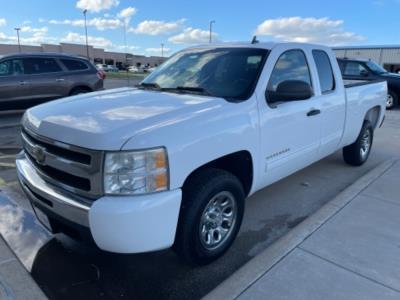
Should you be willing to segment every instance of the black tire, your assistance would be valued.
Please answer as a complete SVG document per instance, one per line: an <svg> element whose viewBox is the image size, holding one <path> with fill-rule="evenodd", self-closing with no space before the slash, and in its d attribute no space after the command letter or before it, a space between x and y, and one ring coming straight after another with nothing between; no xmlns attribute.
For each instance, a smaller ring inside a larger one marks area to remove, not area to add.
<svg viewBox="0 0 400 300"><path fill-rule="evenodd" d="M398 96L393 91L389 90L388 93L388 99L386 105L386 109L389 110L393 109L398 103ZM391 97L391 102L389 102L389 97Z"/></svg>
<svg viewBox="0 0 400 300"><path fill-rule="evenodd" d="M70 96L73 96L86 93L90 92L90 90L89 89L81 88L75 88L70 92Z"/></svg>
<svg viewBox="0 0 400 300"><path fill-rule="evenodd" d="M233 242L240 228L244 211L244 204L245 194L241 182L232 174L223 170L211 168L200 171L196 174L187 182L183 188L183 198L175 242L173 248L177 253L180 256L190 263L198 265L205 265L217 259L227 251ZM233 197L236 204L236 218L228 234L215 249L208 249L204 244L204 239L201 238L201 228L205 228L201 224L203 214L209 206L214 196L222 194L220 193L227 193Z"/></svg>
<svg viewBox="0 0 400 300"><path fill-rule="evenodd" d="M365 163L369 156L372 147L373 141L373 127L370 122L366 120L363 124L362 128L358 137L356 141L352 144L343 148L343 156L344 160L347 164L355 166L359 166ZM366 139L369 140L368 144L369 144L367 152L365 146Z"/></svg>

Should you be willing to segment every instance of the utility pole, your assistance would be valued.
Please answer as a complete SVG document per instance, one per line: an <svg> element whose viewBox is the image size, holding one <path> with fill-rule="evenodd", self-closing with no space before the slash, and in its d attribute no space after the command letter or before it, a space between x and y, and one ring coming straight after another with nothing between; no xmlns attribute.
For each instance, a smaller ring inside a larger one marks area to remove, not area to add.
<svg viewBox="0 0 400 300"><path fill-rule="evenodd" d="M20 33L21 28L18 27L13 29L16 30L17 34L17 39L18 43L19 53L21 53L21 49L20 40L19 31Z"/></svg>
<svg viewBox="0 0 400 300"><path fill-rule="evenodd" d="M90 62L89 50L88 39L87 24L87 20L86 16L87 12L87 10L86 8L83 12L84 16L85 33L86 39L86 45L87 57Z"/></svg>
<svg viewBox="0 0 400 300"><path fill-rule="evenodd" d="M164 57L164 45L165 44L161 43L161 57Z"/></svg>
<svg viewBox="0 0 400 300"><path fill-rule="evenodd" d="M127 37L126 33L127 29L127 22L125 18L124 23L124 37L125 55L125 64L127 80L128 86L130 86L129 68L128 65L128 58Z"/></svg>
<svg viewBox="0 0 400 300"><path fill-rule="evenodd" d="M211 20L209 24L209 42L211 45L212 41L212 26L215 22L215 20Z"/></svg>

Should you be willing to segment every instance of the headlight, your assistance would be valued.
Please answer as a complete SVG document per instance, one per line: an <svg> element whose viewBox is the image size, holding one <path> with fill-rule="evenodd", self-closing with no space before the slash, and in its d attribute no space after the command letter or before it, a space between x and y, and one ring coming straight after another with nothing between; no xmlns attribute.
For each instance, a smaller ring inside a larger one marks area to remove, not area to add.
<svg viewBox="0 0 400 300"><path fill-rule="evenodd" d="M141 194L153 192L163 191L168 189L169 179L169 172L166 152L164 148L141 151L130 151L112 152L106 153L104 171L104 190L105 194L117 194L122 195Z"/></svg>

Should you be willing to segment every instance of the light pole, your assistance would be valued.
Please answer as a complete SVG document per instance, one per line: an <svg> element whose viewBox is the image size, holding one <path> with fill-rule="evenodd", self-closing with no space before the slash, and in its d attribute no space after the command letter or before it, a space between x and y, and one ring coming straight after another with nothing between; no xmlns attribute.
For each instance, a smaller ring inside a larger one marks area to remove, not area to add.
<svg viewBox="0 0 400 300"><path fill-rule="evenodd" d="M165 44L161 43L161 57L165 56L164 55L164 45Z"/></svg>
<svg viewBox="0 0 400 300"><path fill-rule="evenodd" d="M127 37L126 33L127 29L127 21L125 18L124 23L124 37L125 55L125 64L127 80L128 86L130 86L129 70L128 65L128 55L127 50L128 52L127 41Z"/></svg>
<svg viewBox="0 0 400 300"><path fill-rule="evenodd" d="M209 42L211 45L212 41L212 26L215 22L215 20L211 20L209 24Z"/></svg>
<svg viewBox="0 0 400 300"><path fill-rule="evenodd" d="M83 12L84 16L85 33L86 39L86 44L87 56L88 60L90 60L89 53L88 37L87 28L87 20L86 15L87 13L87 9L86 8Z"/></svg>
<svg viewBox="0 0 400 300"><path fill-rule="evenodd" d="M13 28L15 29L17 33L17 38L19 51L21 54L21 49L20 40L19 31L22 29L18 27L17 28Z"/></svg>

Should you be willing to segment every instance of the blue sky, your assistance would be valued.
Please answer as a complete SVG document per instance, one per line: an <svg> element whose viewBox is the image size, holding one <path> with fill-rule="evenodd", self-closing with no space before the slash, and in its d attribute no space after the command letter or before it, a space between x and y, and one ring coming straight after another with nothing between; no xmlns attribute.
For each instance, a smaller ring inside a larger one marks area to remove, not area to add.
<svg viewBox="0 0 400 300"><path fill-rule="evenodd" d="M128 52L150 55L160 55L160 44L164 43L167 54L172 53L188 45L208 42L208 28L210 20L215 20L213 39L221 41L249 40L255 32L260 40L282 40L319 43L333 45L353 45L400 44L400 32L398 28L400 5L400 0L328 1L294 1L282 0L278 1L256 0L243 1L213 0L192 1L104 0L2 0L0 16L0 43L16 43L15 27L22 27L21 38L23 44L57 43L61 42L84 43L83 9L87 8L89 43L113 51L124 51L124 25L126 23Z"/></svg>

